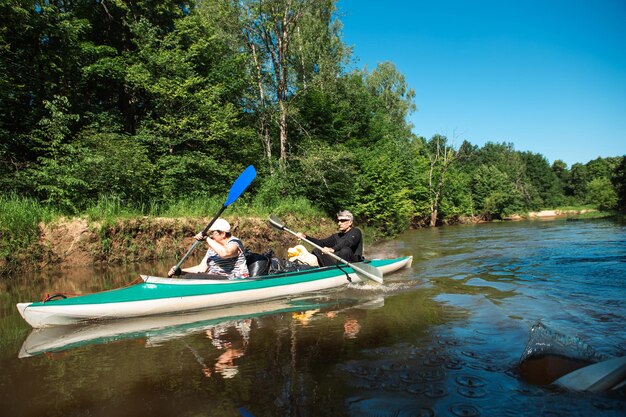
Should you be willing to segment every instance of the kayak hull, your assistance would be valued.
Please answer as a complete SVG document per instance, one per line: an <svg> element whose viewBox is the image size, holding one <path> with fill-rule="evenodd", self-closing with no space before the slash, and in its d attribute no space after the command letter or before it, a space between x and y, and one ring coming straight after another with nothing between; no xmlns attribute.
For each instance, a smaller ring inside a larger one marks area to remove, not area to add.
<svg viewBox="0 0 626 417"><path fill-rule="evenodd" d="M310 292L319 291L342 286L348 283L347 276L354 282L360 282L361 278L350 268L344 265L340 269L334 266L243 280L210 280L167 278L142 276L143 282L128 287L70 298L36 303L18 303L17 308L24 319L34 328L75 324L88 321L128 318L198 310L283 297ZM401 258L371 261L371 265L377 267L383 274L393 272L411 266L412 256Z"/></svg>

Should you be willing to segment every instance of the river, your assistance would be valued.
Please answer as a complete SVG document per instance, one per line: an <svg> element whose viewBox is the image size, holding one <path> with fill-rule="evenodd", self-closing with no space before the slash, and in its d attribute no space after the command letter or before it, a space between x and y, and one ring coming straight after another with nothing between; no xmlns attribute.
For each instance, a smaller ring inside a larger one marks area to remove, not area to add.
<svg viewBox="0 0 626 417"><path fill-rule="evenodd" d="M16 311L15 302L41 299L42 294L55 290L71 293L100 291L128 284L141 272L164 273L169 265L136 265L104 269L84 269L4 278L0 314L0 415L19 417L74 416L339 416L566 416L626 416L626 389L603 393L575 393L529 382L521 376L518 367L533 325L540 323L557 332L580 339L604 356L626 356L626 224L608 219L573 221L560 220L483 224L410 231L393 240L365 248L370 257L414 256L412 268L385 277L385 286L355 285L296 298L172 317L32 332Z"/></svg>

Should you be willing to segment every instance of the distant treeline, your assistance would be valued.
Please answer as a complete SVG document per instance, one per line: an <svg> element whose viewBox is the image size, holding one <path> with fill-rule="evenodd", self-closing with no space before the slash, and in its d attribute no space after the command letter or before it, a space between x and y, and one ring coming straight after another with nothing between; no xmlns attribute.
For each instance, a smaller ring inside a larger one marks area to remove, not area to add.
<svg viewBox="0 0 626 417"><path fill-rule="evenodd" d="M516 151L511 143L488 143L481 148L459 138L415 136L407 119L415 109L415 95L392 63L382 63L372 70L350 70L351 50L343 41L335 0L263 0L182 2L158 0L116 1L59 1L0 0L3 27L0 31L0 193L27 198L68 214L80 214L105 197L130 207L153 207L193 196L222 195L245 166L254 163L260 175L246 196L267 206L293 198L307 199L311 205L331 214L340 208L350 208L361 221L390 234L404 230L411 224L433 225L465 216L502 217L514 213L566 205L592 204L604 210L626 207L626 167L624 157L603 158L570 167L558 160L551 165L541 154ZM461 142L457 149L450 141Z"/></svg>

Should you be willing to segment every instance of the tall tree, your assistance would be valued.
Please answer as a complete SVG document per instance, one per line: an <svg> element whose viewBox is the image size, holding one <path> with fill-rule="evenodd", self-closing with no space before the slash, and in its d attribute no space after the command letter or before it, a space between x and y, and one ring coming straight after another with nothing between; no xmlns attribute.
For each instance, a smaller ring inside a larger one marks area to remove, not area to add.
<svg viewBox="0 0 626 417"><path fill-rule="evenodd" d="M572 165L570 172L569 180L565 188L566 195L572 196L580 202L584 202L587 192L587 187L590 177L586 166L580 163L576 163Z"/></svg>
<svg viewBox="0 0 626 417"><path fill-rule="evenodd" d="M270 81L270 88L273 93L278 112L279 142L279 164L284 172L287 154L288 131L287 118L289 91L291 86L289 61L292 50L292 44L299 23L305 13L305 9L312 2L305 0L271 0L267 1L255 0L237 2L240 12L240 19L248 46L254 59L260 98L262 105L268 98L265 93L264 81ZM263 132L265 138L267 155L271 156L271 144L267 132ZM264 72L268 67L269 63L271 77L264 77Z"/></svg>
<svg viewBox="0 0 626 417"><path fill-rule="evenodd" d="M530 201L529 209L538 209L544 207L554 207L562 202L562 195L560 187L559 179L545 157L541 154L530 152L522 152L520 155L525 164L525 177L537 193L538 198Z"/></svg>
<svg viewBox="0 0 626 417"><path fill-rule="evenodd" d="M626 156L622 156L620 162L615 171L612 181L618 197L618 208L626 211Z"/></svg>
<svg viewBox="0 0 626 417"><path fill-rule="evenodd" d="M278 130L278 153L279 167L284 171L286 165L290 142L289 117L296 111L291 108L293 98L320 79L333 80L340 72L340 62L344 56L344 50L338 35L339 28L334 20L335 0L242 0L232 2L243 36L243 42L252 58L251 63L258 95L259 135L262 139L266 156L271 163L273 152L270 121L275 119ZM272 118L272 108L276 113L276 119Z"/></svg>
<svg viewBox="0 0 626 417"><path fill-rule="evenodd" d="M457 151L447 144L447 138L440 135L434 135L425 148L426 153L430 163L429 168L428 183L430 206L430 227L435 227L438 219L440 202L448 179L446 175L457 159L458 155Z"/></svg>

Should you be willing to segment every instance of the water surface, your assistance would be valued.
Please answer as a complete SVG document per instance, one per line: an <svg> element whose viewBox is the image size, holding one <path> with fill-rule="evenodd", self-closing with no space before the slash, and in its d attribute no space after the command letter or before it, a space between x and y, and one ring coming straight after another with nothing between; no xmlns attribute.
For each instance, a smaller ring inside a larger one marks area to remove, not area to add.
<svg viewBox="0 0 626 417"><path fill-rule="evenodd" d="M516 368L528 339L530 327L538 321L562 333L578 337L605 356L626 355L625 285L626 269L626 226L612 220L542 221L458 226L408 232L394 240L368 248L370 257L414 255L413 268L385 277L385 287L355 285L300 297L189 315L33 333L14 308L14 302L38 299L48 291L92 292L128 284L140 273L165 273L169 265L140 265L104 270L89 269L5 278L0 323L2 334L0 349L0 402L3 416L244 416L404 416L455 415L459 416L544 415L618 416L626 414L625 390L605 394L571 393L523 381Z"/></svg>

